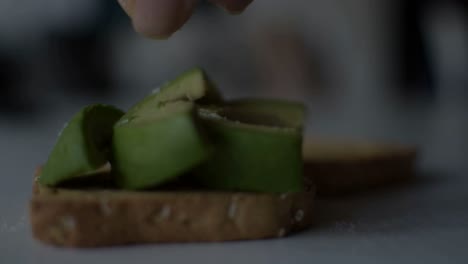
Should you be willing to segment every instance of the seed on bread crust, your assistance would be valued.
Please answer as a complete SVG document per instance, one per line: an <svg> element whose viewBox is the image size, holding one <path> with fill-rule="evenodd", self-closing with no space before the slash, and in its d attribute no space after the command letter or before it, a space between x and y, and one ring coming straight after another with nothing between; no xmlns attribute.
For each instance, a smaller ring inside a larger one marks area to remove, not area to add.
<svg viewBox="0 0 468 264"><path fill-rule="evenodd" d="M300 209L298 210L297 210L294 216L295 221L298 222L302 221L304 217L304 211Z"/></svg>
<svg viewBox="0 0 468 264"><path fill-rule="evenodd" d="M230 219L234 219L237 211L237 202L238 198L237 196L233 196L231 199L228 209L228 216Z"/></svg>
<svg viewBox="0 0 468 264"><path fill-rule="evenodd" d="M56 223L49 227L49 234L52 240L56 242L57 243L64 243L69 235L74 231L76 227L76 223L75 219L71 216L67 215L68 216L59 217L58 223Z"/></svg>
<svg viewBox="0 0 468 264"><path fill-rule="evenodd" d="M158 220L161 221L166 220L170 217L171 213L171 207L168 205L164 205L161 210L158 216Z"/></svg>
<svg viewBox="0 0 468 264"><path fill-rule="evenodd" d="M113 210L110 206L109 204L109 200L106 198L102 198L100 201L100 207L101 211L104 215L108 216L112 215Z"/></svg>

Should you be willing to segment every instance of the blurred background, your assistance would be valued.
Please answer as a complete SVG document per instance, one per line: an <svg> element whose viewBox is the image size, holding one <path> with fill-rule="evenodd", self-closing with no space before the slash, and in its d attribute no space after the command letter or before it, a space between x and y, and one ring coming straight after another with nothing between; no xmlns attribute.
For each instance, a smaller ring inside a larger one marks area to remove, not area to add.
<svg viewBox="0 0 468 264"><path fill-rule="evenodd" d="M2 176L11 179L11 184L18 185L19 194L10 190L11 185L1 185L2 194L29 196L30 176L35 166L45 160L56 139L57 132L73 114L85 105L97 102L114 104L125 109L163 82L196 65L204 67L228 98L251 96L275 97L300 100L309 106L307 134L313 136L418 144L422 150L422 165L447 169L466 168L468 143L468 13L466 1L434 0L354 0L255 0L243 15L232 16L202 1L195 14L185 27L166 41L147 40L133 32L130 21L115 1L1 0L0 5L0 148Z"/></svg>

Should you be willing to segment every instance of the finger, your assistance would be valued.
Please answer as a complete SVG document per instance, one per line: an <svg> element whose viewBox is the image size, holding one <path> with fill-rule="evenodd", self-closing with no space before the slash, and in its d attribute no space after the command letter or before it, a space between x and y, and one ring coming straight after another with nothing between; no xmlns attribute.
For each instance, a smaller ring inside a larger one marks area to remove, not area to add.
<svg viewBox="0 0 468 264"><path fill-rule="evenodd" d="M246 7L254 0L208 0L210 1L214 4L219 6L231 13L236 14L240 13L246 9Z"/></svg>
<svg viewBox="0 0 468 264"><path fill-rule="evenodd" d="M127 4L128 11L131 15L134 28L139 33L148 37L157 38L167 38L180 28L190 17L198 0L129 0ZM132 7L130 1L135 1Z"/></svg>
<svg viewBox="0 0 468 264"><path fill-rule="evenodd" d="M127 14L128 16L132 17L135 1L136 0L118 0L118 2L122 8Z"/></svg>

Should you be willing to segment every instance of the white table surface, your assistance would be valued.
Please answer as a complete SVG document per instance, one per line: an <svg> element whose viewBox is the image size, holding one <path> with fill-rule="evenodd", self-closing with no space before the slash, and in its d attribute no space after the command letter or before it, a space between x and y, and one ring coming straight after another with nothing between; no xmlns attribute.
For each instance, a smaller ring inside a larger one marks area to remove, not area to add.
<svg viewBox="0 0 468 264"><path fill-rule="evenodd" d="M422 108L401 106L397 109L378 112L362 109L353 114L349 111L331 111L313 115L310 130L318 134L332 134L353 137L368 137L420 144L422 148L421 171L419 178L414 184L338 199L318 201L316 209L316 225L308 231L283 239L248 242L235 242L215 244L153 245L91 250L59 249L42 244L32 238L28 222L27 203L30 196L31 176L35 166L43 161L54 142L56 133L82 102L77 103L59 111L48 113L49 118L25 122L12 122L9 118L0 121L0 163L2 182L0 186L0 264L19 263L78 264L105 263L285 263L468 263L468 150L468 120L466 108Z"/></svg>

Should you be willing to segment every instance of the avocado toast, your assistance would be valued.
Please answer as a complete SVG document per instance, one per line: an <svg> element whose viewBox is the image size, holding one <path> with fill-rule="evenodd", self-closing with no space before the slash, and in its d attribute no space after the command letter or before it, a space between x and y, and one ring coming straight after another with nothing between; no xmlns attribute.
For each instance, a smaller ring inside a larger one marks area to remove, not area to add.
<svg viewBox="0 0 468 264"><path fill-rule="evenodd" d="M235 240L246 240L282 237L292 232L303 230L311 225L313 218L313 209L314 188L302 192L278 194L243 192L199 191L133 191L111 190L84 190L36 187L30 205L31 222L33 235L39 240L52 245L70 247L98 247L122 245L128 244L190 242L213 242Z"/></svg>
<svg viewBox="0 0 468 264"><path fill-rule="evenodd" d="M92 127L95 116L71 123L66 127L58 142L66 142L71 149L77 148L88 155L74 155L75 151L63 151L58 155L52 155L61 144L56 145L45 165L36 172L30 208L30 215L33 235L39 240L52 245L72 247L97 247L130 244L173 242L200 242L259 239L280 237L309 227L313 220L312 208L315 189L313 185L304 183L301 153L303 108L289 102L257 100L226 101L222 98L203 70L195 69L185 73L141 101L125 113L118 111L104 122L105 126L90 134L81 127ZM66 166L70 160L86 169L77 172ZM86 109L99 107L90 105ZM100 153L97 160L94 153ZM106 140L100 139L106 134Z"/></svg>

